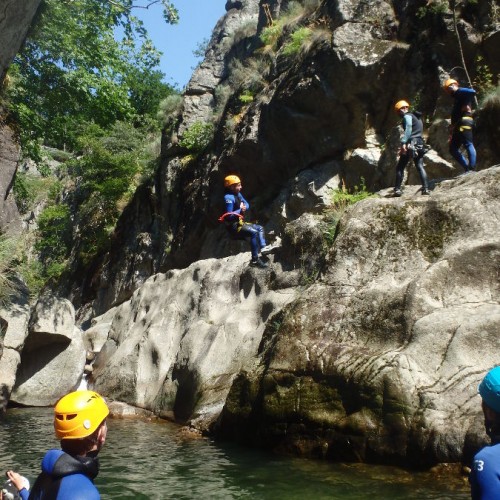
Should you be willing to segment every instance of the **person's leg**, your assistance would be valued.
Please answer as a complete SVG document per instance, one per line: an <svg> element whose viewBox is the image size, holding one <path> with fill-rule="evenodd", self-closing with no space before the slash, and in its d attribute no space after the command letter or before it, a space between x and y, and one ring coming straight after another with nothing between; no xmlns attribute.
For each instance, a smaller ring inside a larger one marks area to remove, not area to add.
<svg viewBox="0 0 500 500"><path fill-rule="evenodd" d="M462 144L462 133L458 132L454 132L451 138L449 146L449 152L464 169L467 172L468 166L467 161L460 151L460 147Z"/></svg>
<svg viewBox="0 0 500 500"><path fill-rule="evenodd" d="M398 163L396 167L396 179L395 184L394 191L396 195L401 195L401 188L404 176L404 171L409 159L409 153L401 155L399 159Z"/></svg>
<svg viewBox="0 0 500 500"><path fill-rule="evenodd" d="M257 231L258 235L259 245L261 249L267 246L264 233L264 230L262 226L257 224L252 225L254 226Z"/></svg>
<svg viewBox="0 0 500 500"><path fill-rule="evenodd" d="M476 166L476 152L475 148L473 144L473 135L472 131L465 131L461 133L462 137L462 143L465 148L467 152L468 158L468 170L475 170Z"/></svg>
<svg viewBox="0 0 500 500"><path fill-rule="evenodd" d="M425 194L429 194L428 180L426 172L424 168L423 154L419 153L417 157L414 158L414 162L421 181L422 187L422 193Z"/></svg>
<svg viewBox="0 0 500 500"><path fill-rule="evenodd" d="M257 260L259 255L259 249L258 230L256 230L253 224L248 224L246 223L241 226L239 233L240 238L248 240L250 243L251 250L252 260Z"/></svg>

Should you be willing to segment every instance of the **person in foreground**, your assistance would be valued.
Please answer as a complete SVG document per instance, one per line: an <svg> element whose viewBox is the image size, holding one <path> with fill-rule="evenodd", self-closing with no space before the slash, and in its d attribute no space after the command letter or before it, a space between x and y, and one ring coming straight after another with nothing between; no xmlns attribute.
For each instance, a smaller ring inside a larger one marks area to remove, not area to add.
<svg viewBox="0 0 500 500"><path fill-rule="evenodd" d="M479 386L478 391L482 399L482 407L486 432L491 440L491 445L486 446L479 451L474 457L473 464L469 478L471 489L471 496L473 500L500 500L500 366L494 368L488 372L482 381Z"/></svg>
<svg viewBox="0 0 500 500"><path fill-rule="evenodd" d="M82 390L69 393L58 401L54 408L54 424L56 436L60 439L61 450L55 449L49 450L45 455L42 461L42 471L36 480L30 492L29 499L42 500L93 500L101 498L93 482L99 471L98 454L105 442L107 433L106 418L109 414L109 410L103 398L95 392L87 390Z"/></svg>
<svg viewBox="0 0 500 500"><path fill-rule="evenodd" d="M457 80L451 79L447 79L444 83L443 88L454 100L451 117L449 148L449 152L464 169L465 173L474 172L476 168L476 151L473 142L473 135L474 123L472 115L472 102L476 95L476 91L472 88L460 87ZM464 156L459 149L462 145L467 153L468 161Z"/></svg>
<svg viewBox="0 0 500 500"><path fill-rule="evenodd" d="M263 227L259 225L246 222L244 220L245 213L249 210L250 206L248 202L241 193L242 187L239 177L235 175L230 175L225 177L224 182L225 192L224 196L225 212L218 220L224 222L229 233L232 238L246 240L250 242L252 259L250 265L255 267L266 268L268 264L260 258L259 254L264 255L272 252L275 247L271 245L266 244Z"/></svg>
<svg viewBox="0 0 500 500"><path fill-rule="evenodd" d="M394 190L394 196L398 197L402 195L402 184L404 175L404 171L410 159L413 158L415 166L416 167L422 183L422 195L430 195L427 176L424 168L423 159L425 152L424 143L422 135L423 131L423 123L420 117L420 113L415 112L411 113L409 110L410 105L407 101L401 100L394 105L394 111L402 117L402 123L403 133L400 140L399 160L396 169L396 178Z"/></svg>

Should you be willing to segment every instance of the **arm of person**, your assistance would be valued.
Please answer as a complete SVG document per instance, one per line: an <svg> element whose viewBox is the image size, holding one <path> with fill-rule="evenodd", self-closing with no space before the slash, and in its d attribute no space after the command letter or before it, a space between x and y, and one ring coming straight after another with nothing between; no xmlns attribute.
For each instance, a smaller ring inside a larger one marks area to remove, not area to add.
<svg viewBox="0 0 500 500"><path fill-rule="evenodd" d="M401 138L401 145L406 145L410 140L410 139L412 132L412 120L411 115L407 114L403 117L404 123L404 133L402 137Z"/></svg>
<svg viewBox="0 0 500 500"><path fill-rule="evenodd" d="M18 490L22 500L27 500L29 496L29 492L25 486L26 479L19 474L11 470L6 471L6 476L10 479L12 483Z"/></svg>
<svg viewBox="0 0 500 500"><path fill-rule="evenodd" d="M225 204L225 209L226 213L235 213L233 212L239 213L239 207L236 207L235 198L233 195L227 194L224 196Z"/></svg>
<svg viewBox="0 0 500 500"><path fill-rule="evenodd" d="M476 95L476 91L473 88L461 87L456 91L460 94L471 94L471 98L474 95Z"/></svg>
<svg viewBox="0 0 500 500"><path fill-rule="evenodd" d="M250 206L248 202L240 193L240 199L241 201L240 206L241 208L241 203L245 204L244 205L244 207L243 211L245 211L249 210Z"/></svg>

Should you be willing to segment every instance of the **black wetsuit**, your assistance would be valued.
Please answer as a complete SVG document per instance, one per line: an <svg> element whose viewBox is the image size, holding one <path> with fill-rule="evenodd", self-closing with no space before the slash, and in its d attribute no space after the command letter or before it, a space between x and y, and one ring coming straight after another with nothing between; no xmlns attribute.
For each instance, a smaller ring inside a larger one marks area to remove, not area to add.
<svg viewBox="0 0 500 500"><path fill-rule="evenodd" d="M93 483L93 479L97 476L99 469L98 459L90 457L74 457L60 450L53 449L48 451L45 455L42 461L42 471L35 482L30 492L29 499L40 500L100 500L99 492Z"/></svg>

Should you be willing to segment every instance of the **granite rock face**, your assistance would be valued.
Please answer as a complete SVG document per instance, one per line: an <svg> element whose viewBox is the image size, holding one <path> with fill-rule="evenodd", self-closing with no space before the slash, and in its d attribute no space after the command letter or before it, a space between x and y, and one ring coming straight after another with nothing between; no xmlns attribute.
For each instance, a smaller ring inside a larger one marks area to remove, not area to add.
<svg viewBox="0 0 500 500"><path fill-rule="evenodd" d="M102 319L109 330L107 339L97 357L90 382L96 390L130 404L155 411L159 414L180 420L199 419L199 425L204 428L219 415L234 376L242 369L248 369L254 362L266 323L297 295L292 288L284 288L276 284L269 272L248 269L248 257L243 254L229 258L201 260L187 268L153 276L126 302L114 309L111 323L108 316ZM93 332L101 325L98 320L93 326Z"/></svg>
<svg viewBox="0 0 500 500"><path fill-rule="evenodd" d="M265 44L259 36L291 6L286 0L261 1L227 1L227 14L216 26L205 57L188 86L173 127L164 129L161 164L155 179L138 190L116 226L110 249L70 284L69 298L76 308L76 322L85 324L86 332L76 330L70 304L58 299L30 321L31 329L24 344L13 397L24 404L51 403L59 391L73 388L84 370L85 349L96 353L90 383L106 396L222 436L333 459L428 464L461 460L484 438L476 382L498 361L499 295L499 179L496 107L478 114L480 174L461 177L447 154L447 121L451 104L440 88L449 71L461 63L450 11L437 20L431 8L418 15L416 2L324 1L285 23L274 44ZM222 179L229 173L239 174L252 207L251 220L257 220L283 244L271 257L268 271L249 268L248 244L230 239L217 220L222 211ZM399 134L393 103L404 97L421 106L432 151L425 159L433 189L430 197L421 196L415 170L410 166L403 197L390 198ZM483 4L477 16L464 11L459 24L466 58L497 53L491 42L499 28L488 25L489 11ZM204 150L193 154L178 140L193 124L213 125L213 134ZM343 212L333 198L363 185L380 194ZM291 55L286 51L293 34L305 24L314 32L309 41ZM55 378L62 381L54 392L44 385Z"/></svg>
<svg viewBox="0 0 500 500"><path fill-rule="evenodd" d="M357 203L341 220L337 236L319 280L299 299L285 309L282 322L263 353L260 365L253 370L239 375L231 390L219 426L222 435L261 441L302 453L344 460L393 460L416 463L454 462L471 453L465 443L484 436L477 385L487 370L498 363L500 315L500 293L498 278L500 259L500 241L498 233L500 167L440 183L429 198L412 195L398 199L381 198Z"/></svg>
<svg viewBox="0 0 500 500"><path fill-rule="evenodd" d="M500 301L498 282L500 243L498 235L500 167L437 183L430 197L421 196L416 185L400 198L386 197L385 191L348 209L338 223L334 240L325 240L330 199L321 197L321 186L336 182L336 168L306 173L283 191L282 213L295 213L282 245L270 259L270 270L248 269L248 252L220 259L201 260L184 269L154 275L124 303L94 322L91 330L103 346L95 361L91 385L106 395L218 435L313 456L335 459L427 464L458 461L472 452L471 444L484 440L477 386L484 373L497 362ZM324 252L324 258L313 261L316 253ZM305 257L298 268L297 253Z"/></svg>
<svg viewBox="0 0 500 500"><path fill-rule="evenodd" d="M68 300L56 298L52 296L44 296L39 299L32 313L22 351L20 364L16 373L15 382L10 398L12 402L28 406L50 406L55 404L58 399L68 392L75 389L81 380L85 363L86 353L83 342L81 330L75 325L75 313L74 308Z"/></svg>
<svg viewBox="0 0 500 500"><path fill-rule="evenodd" d="M12 130L3 120L4 110L0 107L0 232L15 234L19 233L21 229L21 219L13 197L12 186L19 158L19 149ZM20 2L13 0L4 0L0 8L0 83L3 82L6 72L11 62L23 43L33 18L41 0L28 0Z"/></svg>
<svg viewBox="0 0 500 500"><path fill-rule="evenodd" d="M40 3L40 0L25 0L21 2L14 0L4 0L1 5L0 18L0 81L3 81L5 73L14 57L23 43L33 18Z"/></svg>
<svg viewBox="0 0 500 500"><path fill-rule="evenodd" d="M14 198L12 188L19 158L19 148L14 138L14 133L11 128L4 124L0 124L0 231L12 235L18 234L21 229L21 218L16 204Z"/></svg>
<svg viewBox="0 0 500 500"><path fill-rule="evenodd" d="M98 257L81 281L76 281L67 295L77 308L79 320L88 320L125 301L151 274L188 266L200 258L226 256L228 251L213 235L221 211L222 179L227 173L237 173L243 180L245 193L253 199L253 218L281 234L287 221L269 209L287 184L304 171L337 167L339 185L351 190L363 184L373 191L394 185L399 118L393 112L394 102L405 97L424 113L425 134L433 149L425 159L429 177L435 181L460 175L461 169L448 153L447 123L452 102L440 87L452 68L462 65L450 10L437 19L432 8L422 8L413 2L359 1L308 2L301 14L289 15L290 2L283 0L226 2L227 13L215 26L203 63L195 70L183 96L182 105L175 120L177 126L164 130L161 166L153 183L140 188L118 224L110 253ZM489 6L466 7L457 5L458 26L466 56L473 59L478 52L492 68L498 27L490 22L495 17ZM496 136L498 112L496 106L488 112L478 112L478 160L480 170L500 162ZM213 125L213 136L205 150L194 156L180 146L180 139L192 124ZM305 25L312 31L310 40L292 55L285 52L294 32ZM275 43L264 44L261 37L272 21L278 22L288 19ZM419 183L415 167L408 166L408 185Z"/></svg>

